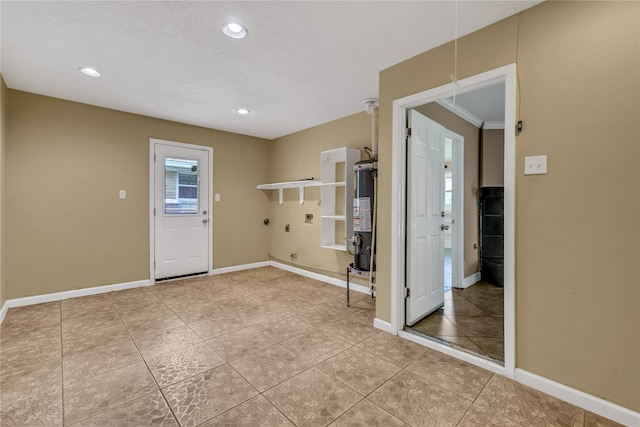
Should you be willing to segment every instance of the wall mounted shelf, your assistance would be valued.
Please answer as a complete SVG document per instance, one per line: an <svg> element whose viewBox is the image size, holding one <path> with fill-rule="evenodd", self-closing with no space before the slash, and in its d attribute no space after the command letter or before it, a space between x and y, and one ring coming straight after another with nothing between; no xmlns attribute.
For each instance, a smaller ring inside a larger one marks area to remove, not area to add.
<svg viewBox="0 0 640 427"><path fill-rule="evenodd" d="M346 147L321 152L321 177L322 181L321 188L321 247L334 250L347 251L350 245L349 241L353 233L353 176L354 164L360 160L360 150Z"/></svg>
<svg viewBox="0 0 640 427"><path fill-rule="evenodd" d="M256 189L267 190L279 190L279 204L283 204L283 190L286 189L295 188L299 189L299 201L300 205L304 205L304 189L307 187L314 187L322 185L321 181L313 180L303 180L299 181L294 181L275 183L263 184L259 184Z"/></svg>

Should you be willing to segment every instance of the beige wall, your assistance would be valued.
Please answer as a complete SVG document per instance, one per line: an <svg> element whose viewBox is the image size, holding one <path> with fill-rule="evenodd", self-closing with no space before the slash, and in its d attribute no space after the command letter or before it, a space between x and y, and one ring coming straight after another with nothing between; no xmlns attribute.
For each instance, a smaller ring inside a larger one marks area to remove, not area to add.
<svg viewBox="0 0 640 427"><path fill-rule="evenodd" d="M5 162L7 134L8 134L7 105L7 96L8 90L1 74L0 75L0 309L2 308L7 297L5 274L5 265L4 261L5 253L4 249L5 227L5 173L6 169Z"/></svg>
<svg viewBox="0 0 640 427"><path fill-rule="evenodd" d="M640 410L640 286L640 198L639 189L640 43L638 2L547 2L458 40L458 79L517 62L520 86L519 107L525 130L516 139L516 295L517 367L635 410ZM10 298L148 278L148 137L214 146L214 191L221 193L222 202L214 205L214 267L265 260L267 252L287 260L291 251L299 254L296 263L339 272L351 261L348 255L319 248L319 226L303 226L303 212L319 213L319 190L309 190L303 207L298 206L296 191L285 191L285 205L277 205L277 192L256 191L256 184L320 175L320 151L343 146L362 147L369 144L370 119L364 112L267 143L262 140L107 110L9 90L8 137L1 138L6 145L6 181L13 183L4 196L6 227L2 239L7 249L4 273ZM390 322L392 100L450 83L453 49L451 42L380 72L380 151L377 318ZM548 154L549 174L523 177L524 156ZM117 189L128 189L127 201L117 200ZM273 221L268 228L261 223L266 216ZM292 225L292 233L284 234L285 223Z"/></svg>
<svg viewBox="0 0 640 427"><path fill-rule="evenodd" d="M429 103L414 109L423 114L464 138L464 194L463 198L464 214L464 278L479 272L479 250L476 246L479 242L479 214L478 209L479 167L479 141L480 129L436 103Z"/></svg>
<svg viewBox="0 0 640 427"><path fill-rule="evenodd" d="M458 79L517 62L520 86L519 112L525 128L516 140L516 367L520 368L636 411L640 410L640 301L640 191L639 145L640 89L639 2L547 2L458 40ZM450 83L454 45L449 43L380 72L380 218L377 317L390 322L390 276L392 100ZM524 156L548 154L550 171L544 176L523 176Z"/></svg>
<svg viewBox="0 0 640 427"><path fill-rule="evenodd" d="M306 189L304 206L299 205L298 190L285 190L283 206L279 204L277 191L265 192L264 197L269 198L270 204L269 217L271 222L268 227L270 234L270 243L269 252L274 261L282 262L343 279L346 274L346 267L354 260L347 252L337 251L320 247L320 188L315 187ZM364 111L360 113L276 139L271 142L270 159L270 182L279 182L310 178L321 179L321 152L335 148L346 147L361 149L361 159L368 158L363 150L364 146L371 147L371 117ZM314 225L304 225L304 213L312 213L314 217ZM285 232L285 224L290 224L290 232ZM292 252L297 254L293 260L290 256Z"/></svg>
<svg viewBox="0 0 640 427"><path fill-rule="evenodd" d="M261 221L268 215L269 204L255 186L268 180L269 142L265 140L145 117L17 91L8 90L8 119L10 124L6 149L6 179L13 184L6 187L6 232L3 236L5 245L7 297L13 298L149 279L149 137L214 147L213 192L221 194L221 201L213 204L214 268L224 267L267 260L269 235ZM122 200L117 197L120 189L127 190L127 198Z"/></svg>
<svg viewBox="0 0 640 427"><path fill-rule="evenodd" d="M499 186L504 186L504 130L492 129L482 130L482 141L480 149L481 162L480 165L480 187Z"/></svg>

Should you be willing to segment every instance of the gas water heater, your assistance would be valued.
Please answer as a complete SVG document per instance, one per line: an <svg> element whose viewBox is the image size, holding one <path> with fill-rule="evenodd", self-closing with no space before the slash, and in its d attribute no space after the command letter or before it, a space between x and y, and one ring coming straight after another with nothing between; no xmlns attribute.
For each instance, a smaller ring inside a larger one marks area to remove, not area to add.
<svg viewBox="0 0 640 427"><path fill-rule="evenodd" d="M354 168L354 188L353 211L353 231L354 261L351 267L357 274L368 273L375 271L375 244L373 235L375 226L375 181L377 174L376 164L371 160L366 160L355 163Z"/></svg>

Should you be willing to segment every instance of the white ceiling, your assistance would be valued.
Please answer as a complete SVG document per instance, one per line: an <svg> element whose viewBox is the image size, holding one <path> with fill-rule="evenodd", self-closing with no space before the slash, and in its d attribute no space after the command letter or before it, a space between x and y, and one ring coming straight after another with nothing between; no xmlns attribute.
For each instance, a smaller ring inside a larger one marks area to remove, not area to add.
<svg viewBox="0 0 640 427"><path fill-rule="evenodd" d="M459 94L454 98L453 96L438 101L441 105L459 115L478 127L481 127L493 129L504 128L505 100L505 87L504 82L490 86Z"/></svg>
<svg viewBox="0 0 640 427"><path fill-rule="evenodd" d="M271 139L362 111L361 99L378 97L378 71L455 39L456 5L453 1L69 1L2 1L0 5L1 25L0 70L9 88L180 122ZM541 1L458 1L458 36L462 36L535 5ZM240 41L222 35L221 26L230 21L242 23L249 29L248 37ZM104 75L98 79L87 77L77 71L82 65L97 68ZM249 116L239 116L233 111L240 106L253 110Z"/></svg>

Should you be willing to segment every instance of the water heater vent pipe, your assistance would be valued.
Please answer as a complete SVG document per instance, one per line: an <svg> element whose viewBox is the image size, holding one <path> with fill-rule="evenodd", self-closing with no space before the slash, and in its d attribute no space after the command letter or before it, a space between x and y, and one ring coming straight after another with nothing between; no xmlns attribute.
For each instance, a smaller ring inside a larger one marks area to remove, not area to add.
<svg viewBox="0 0 640 427"><path fill-rule="evenodd" d="M367 98L362 101L362 103L365 107L367 113L372 116L372 153L371 158L373 161L377 161L378 153L378 99L374 98Z"/></svg>

